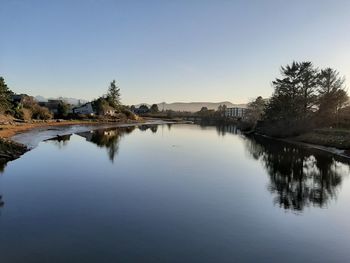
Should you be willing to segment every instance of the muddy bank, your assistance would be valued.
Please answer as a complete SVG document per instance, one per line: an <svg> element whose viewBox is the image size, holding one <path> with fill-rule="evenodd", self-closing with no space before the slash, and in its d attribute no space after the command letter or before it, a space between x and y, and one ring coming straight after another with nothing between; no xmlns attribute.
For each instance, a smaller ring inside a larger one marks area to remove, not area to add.
<svg viewBox="0 0 350 263"><path fill-rule="evenodd" d="M30 149L26 146L22 144L12 141L0 138L0 171L2 171L8 161L10 161L14 160L18 158Z"/></svg>

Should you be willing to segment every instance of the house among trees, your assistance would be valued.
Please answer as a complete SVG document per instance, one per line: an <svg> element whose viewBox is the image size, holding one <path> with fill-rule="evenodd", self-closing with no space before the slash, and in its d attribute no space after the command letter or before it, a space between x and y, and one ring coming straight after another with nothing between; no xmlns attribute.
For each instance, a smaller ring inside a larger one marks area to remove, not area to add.
<svg viewBox="0 0 350 263"><path fill-rule="evenodd" d="M26 94L12 94L10 97L11 102L15 104L23 103L25 99L30 97Z"/></svg>
<svg viewBox="0 0 350 263"><path fill-rule="evenodd" d="M86 103L80 106L74 107L72 110L73 113L76 114L90 115L94 115L95 113L93 109L92 104L91 102L87 103Z"/></svg>

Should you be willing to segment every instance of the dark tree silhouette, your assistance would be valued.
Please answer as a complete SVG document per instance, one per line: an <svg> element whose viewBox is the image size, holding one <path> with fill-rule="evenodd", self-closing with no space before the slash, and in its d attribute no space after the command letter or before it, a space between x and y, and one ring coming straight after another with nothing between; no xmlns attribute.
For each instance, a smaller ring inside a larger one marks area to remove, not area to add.
<svg viewBox="0 0 350 263"><path fill-rule="evenodd" d="M345 90L345 78L339 76L339 74L335 69L328 68L320 71L318 82L318 90L319 94L318 101L318 109L319 107L318 116L318 121L330 125L335 122L338 124L338 120L339 112L345 105L349 99Z"/></svg>
<svg viewBox="0 0 350 263"><path fill-rule="evenodd" d="M155 113L159 112L158 105L157 104L153 104L150 108L151 113Z"/></svg>
<svg viewBox="0 0 350 263"><path fill-rule="evenodd" d="M108 87L107 100L109 102L110 106L114 108L114 109L118 109L121 103L120 102L120 88L116 85L116 81L114 79L110 84L109 89Z"/></svg>
<svg viewBox="0 0 350 263"><path fill-rule="evenodd" d="M11 108L10 95L11 97L12 92L8 87L3 77L0 77L0 113L5 113L5 112L10 110Z"/></svg>

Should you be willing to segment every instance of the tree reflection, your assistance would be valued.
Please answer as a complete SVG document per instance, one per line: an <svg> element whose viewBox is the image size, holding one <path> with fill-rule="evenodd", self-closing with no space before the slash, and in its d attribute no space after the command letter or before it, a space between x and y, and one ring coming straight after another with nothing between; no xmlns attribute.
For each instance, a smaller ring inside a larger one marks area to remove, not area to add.
<svg viewBox="0 0 350 263"><path fill-rule="evenodd" d="M144 131L148 130L149 129L153 132L151 133L156 133L158 129L158 125L149 124L145 125L147 124L138 126L139 130Z"/></svg>
<svg viewBox="0 0 350 263"><path fill-rule="evenodd" d="M306 207L311 206L323 207L327 205L330 200L336 197L342 181L342 177L349 172L349 164L346 165L347 172L344 171L342 163L338 160L339 158L316 150L308 149L279 141L272 140L259 136L255 136L247 139L246 144L248 151L254 159L262 161L269 175L270 179L268 190L275 196L274 202L285 209L301 211Z"/></svg>
<svg viewBox="0 0 350 263"><path fill-rule="evenodd" d="M84 137L88 141L93 143L102 148L106 148L108 152L109 159L113 162L117 154L119 149L119 145L121 138L124 134L128 134L132 132L135 128L134 126L129 126L131 127L122 127L106 129L102 130L98 130L87 132L77 133L77 135Z"/></svg>
<svg viewBox="0 0 350 263"><path fill-rule="evenodd" d="M57 135L56 137L45 140L46 141L51 141L57 146L60 148L61 148L65 147L68 143L69 139L70 141L71 134L67 135Z"/></svg>
<svg viewBox="0 0 350 263"><path fill-rule="evenodd" d="M2 208L3 207L5 203L4 203L2 195L0 195L0 208Z"/></svg>
<svg viewBox="0 0 350 263"><path fill-rule="evenodd" d="M6 165L8 161L9 160L1 159L0 157L0 174L2 174L4 172Z"/></svg>

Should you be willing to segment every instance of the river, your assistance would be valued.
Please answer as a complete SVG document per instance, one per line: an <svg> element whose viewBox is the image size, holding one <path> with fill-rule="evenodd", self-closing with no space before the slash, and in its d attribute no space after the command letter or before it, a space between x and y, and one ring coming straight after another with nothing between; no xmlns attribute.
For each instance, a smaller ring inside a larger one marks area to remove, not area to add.
<svg viewBox="0 0 350 263"><path fill-rule="evenodd" d="M270 262L350 262L350 199L349 162L345 159L320 151L259 137L245 137L234 126L210 127L187 124L166 124L162 125L145 125L94 130L89 129L59 136L38 143L36 147L18 159L0 167L0 263L24 262L28 263L55 262Z"/></svg>

